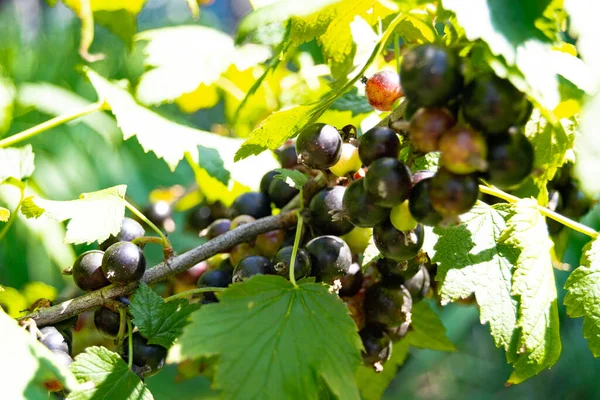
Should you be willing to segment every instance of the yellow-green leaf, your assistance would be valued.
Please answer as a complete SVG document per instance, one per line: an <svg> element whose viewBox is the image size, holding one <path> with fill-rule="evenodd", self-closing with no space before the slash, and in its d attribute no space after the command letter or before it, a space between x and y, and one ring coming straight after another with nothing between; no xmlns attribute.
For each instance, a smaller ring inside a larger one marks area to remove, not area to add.
<svg viewBox="0 0 600 400"><path fill-rule="evenodd" d="M7 209L3 207L0 207L0 222L7 222L10 216L10 211Z"/></svg>

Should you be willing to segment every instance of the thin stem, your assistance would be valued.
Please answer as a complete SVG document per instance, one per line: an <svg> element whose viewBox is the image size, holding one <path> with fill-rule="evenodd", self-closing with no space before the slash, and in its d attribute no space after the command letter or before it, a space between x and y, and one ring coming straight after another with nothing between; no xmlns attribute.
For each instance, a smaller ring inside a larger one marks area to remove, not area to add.
<svg viewBox="0 0 600 400"><path fill-rule="evenodd" d="M543 206L537 205L536 207L541 214L562 224L576 231L591 237L592 238L598 238L598 232L578 222L572 220ZM514 203L522 199L507 193L495 187L480 185L479 188L481 192L490 195L500 198L510 203Z"/></svg>
<svg viewBox="0 0 600 400"><path fill-rule="evenodd" d="M301 206L297 213L298 217L294 243L291 256L289 271L289 279L295 288L299 287L298 286L295 279L295 263L303 228L303 218L302 214L303 206L303 198L302 187L300 190L300 202Z"/></svg>
<svg viewBox="0 0 600 400"><path fill-rule="evenodd" d="M144 245L148 243L151 243L163 245L164 243L163 239L159 237L149 236L144 236L132 240L132 243L136 245L140 245L140 244Z"/></svg>
<svg viewBox="0 0 600 400"><path fill-rule="evenodd" d="M138 210L131 204L128 201L124 200L127 208L137 217L150 227L154 231L159 235L162 241L164 247L170 247L170 242L158 227L149 220L147 219L145 215Z"/></svg>
<svg viewBox="0 0 600 400"><path fill-rule="evenodd" d="M5 236L12 226L17 218L17 214L20 208L23 201L25 192L24 191L24 187L19 187L21 194L20 199L15 209L11 214L8 221L6 223L0 232L0 241L2 241Z"/></svg>
<svg viewBox="0 0 600 400"><path fill-rule="evenodd" d="M126 311L124 307L119 307L120 322L119 331L117 335L117 342L119 346L117 347L121 348L122 343L127 325L127 315Z"/></svg>
<svg viewBox="0 0 600 400"><path fill-rule="evenodd" d="M11 146L19 142L29 139L50 129L86 115L102 109L104 102L100 100L99 102L93 103L84 108L69 114L58 116L26 130L6 138L0 141L0 148Z"/></svg>
<svg viewBox="0 0 600 400"><path fill-rule="evenodd" d="M397 72L399 75L401 66L400 59L399 40L399 35L396 31L394 34L394 55L396 60L397 68Z"/></svg>
<svg viewBox="0 0 600 400"><path fill-rule="evenodd" d="M167 297L163 301L168 302L176 299L188 297L188 296L200 293L211 292L221 292L225 290L225 288L219 287L204 287L200 288L197 288L193 289L180 293Z"/></svg>
<svg viewBox="0 0 600 400"><path fill-rule="evenodd" d="M128 337L128 368L131 369L133 365L133 353L132 332L132 325L131 321L128 317L127 319Z"/></svg>

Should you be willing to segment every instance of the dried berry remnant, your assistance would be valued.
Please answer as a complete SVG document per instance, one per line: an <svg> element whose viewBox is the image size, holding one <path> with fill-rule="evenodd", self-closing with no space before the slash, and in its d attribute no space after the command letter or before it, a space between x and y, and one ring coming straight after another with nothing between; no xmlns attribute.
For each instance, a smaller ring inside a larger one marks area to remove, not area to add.
<svg viewBox="0 0 600 400"><path fill-rule="evenodd" d="M104 254L102 261L102 270L107 279L112 283L124 284L137 281L144 275L146 268L146 260L141 249L137 246L129 242L118 242L108 248Z"/></svg>
<svg viewBox="0 0 600 400"><path fill-rule="evenodd" d="M73 265L72 272L75 284L81 289L85 291L94 291L110 284L109 280L105 276L102 270L102 259L104 255L104 252L99 250L91 250L82 254L78 257Z"/></svg>
<svg viewBox="0 0 600 400"><path fill-rule="evenodd" d="M322 123L316 123L306 127L300 132L296 141L296 149L299 161L310 168L325 170L335 165L341 156L342 139L340 134L335 127Z"/></svg>
<svg viewBox="0 0 600 400"><path fill-rule="evenodd" d="M440 138L456 124L455 118L444 108L421 108L411 117L409 127L410 140L415 149L424 152L438 151L439 147Z"/></svg>
<svg viewBox="0 0 600 400"><path fill-rule="evenodd" d="M371 76L366 83L365 91L367 100L370 105L377 110L382 111L388 111L392 110L393 103L398 99L403 96L403 93L400 81L400 77L396 72L390 71L380 71Z"/></svg>
<svg viewBox="0 0 600 400"><path fill-rule="evenodd" d="M374 161L380 158L386 157L397 158L400 150L400 142L398 136L392 129L385 127L374 127L363 134L359 139L358 149L360 159L364 165L368 166Z"/></svg>

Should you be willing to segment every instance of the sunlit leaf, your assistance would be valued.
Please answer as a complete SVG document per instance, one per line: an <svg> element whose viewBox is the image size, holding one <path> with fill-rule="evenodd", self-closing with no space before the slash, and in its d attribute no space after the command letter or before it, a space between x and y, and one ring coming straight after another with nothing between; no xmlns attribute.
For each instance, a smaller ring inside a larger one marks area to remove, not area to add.
<svg viewBox="0 0 600 400"><path fill-rule="evenodd" d="M31 145L28 144L23 147L17 148L18 147L0 148L0 184L3 183L10 178L20 181L31 176L35 168L34 163L34 154Z"/></svg>
<svg viewBox="0 0 600 400"><path fill-rule="evenodd" d="M16 92L15 87L12 81L4 77L0 76L0 137L9 130L12 122L13 116L14 101L16 96Z"/></svg>

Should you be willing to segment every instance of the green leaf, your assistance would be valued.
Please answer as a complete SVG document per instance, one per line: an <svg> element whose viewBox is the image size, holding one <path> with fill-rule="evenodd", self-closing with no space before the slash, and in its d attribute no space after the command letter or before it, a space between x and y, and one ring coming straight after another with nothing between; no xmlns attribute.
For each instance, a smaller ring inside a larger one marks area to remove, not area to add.
<svg viewBox="0 0 600 400"><path fill-rule="evenodd" d="M598 140L597 127L600 126L600 93L589 99L584 107L582 114L580 125L581 133L577 138L576 144L577 158L577 162L574 166L575 174L578 179L583 191L591 197L595 197L600 191L600 182L597 171L600 171L600 140Z"/></svg>
<svg viewBox="0 0 600 400"><path fill-rule="evenodd" d="M561 82L559 75L570 81L584 91L591 91L593 87L592 75L587 67L577 58L553 49L553 43L535 25L535 21L543 17L543 12L549 1L537 2L524 2L517 0L509 0L498 2L490 2L486 0L476 0L467 2L460 0L443 0L443 7L454 12L458 21L465 31L467 38L472 41L480 39L487 43L491 52L498 57L502 57L502 61L491 62L491 66L499 76L508 76L512 83L533 98L548 111L552 112L561 102ZM503 64L509 65L508 70Z"/></svg>
<svg viewBox="0 0 600 400"><path fill-rule="evenodd" d="M0 207L0 222L6 222L9 220L10 216L10 211L7 209L3 207Z"/></svg>
<svg viewBox="0 0 600 400"><path fill-rule="evenodd" d="M70 368L73 373L81 383L80 387L69 394L68 400L114 399L149 400L153 399L152 395L145 385L135 373L129 369L127 365L119 355L103 347L91 346L76 357Z"/></svg>
<svg viewBox="0 0 600 400"><path fill-rule="evenodd" d="M379 250L376 246L374 240L373 235L371 234L366 248L363 253L362 264L361 264L363 272L367 266L371 263L382 257Z"/></svg>
<svg viewBox="0 0 600 400"><path fill-rule="evenodd" d="M590 3L585 0L564 0L564 7L569 15L569 29L577 38L577 49L585 63L590 66L591 71L595 72L596 78L600 77L600 53L597 49L597 40L600 35L600 25L596 23L596 17L598 13L597 3Z"/></svg>
<svg viewBox="0 0 600 400"><path fill-rule="evenodd" d="M358 391L354 382L354 373L361 361L360 350L360 339L356 332L356 326L350 317L345 304L324 285L302 281L297 288L282 277L276 276L258 275L245 282L232 285L219 296L219 303L204 306L192 316L192 323L185 328L180 340L183 355L190 358L215 355L220 355L214 386L223 390L223 397L227 399L259 397L263 399L302 398L316 398L319 392L319 383L322 379L336 396L343 399L359 399Z"/></svg>
<svg viewBox="0 0 600 400"><path fill-rule="evenodd" d="M358 90L355 86L354 88L340 97L331 105L330 109L341 111L351 111L353 117L360 114L370 113L373 111L373 107L368 103L365 96L358 94Z"/></svg>
<svg viewBox="0 0 600 400"><path fill-rule="evenodd" d="M8 131L11 125L13 117L14 102L16 95L16 91L13 82L9 79L0 76L0 137Z"/></svg>
<svg viewBox="0 0 600 400"><path fill-rule="evenodd" d="M280 179L287 183L289 186L294 187L298 189L302 188L306 183L308 181L308 177L300 171L280 168L275 169L279 173L273 177L279 179Z"/></svg>
<svg viewBox="0 0 600 400"><path fill-rule="evenodd" d="M226 186L228 184L231 176L230 172L225 168L224 163L218 151L218 150L212 148L199 145L198 147L199 157L199 161L200 167L206 170L209 175L217 179Z"/></svg>
<svg viewBox="0 0 600 400"><path fill-rule="evenodd" d="M596 239L588 243L584 249L579 268L575 269L571 274L567 280L564 287L568 291L564 298L567 314L573 318L584 317L583 330L583 335L588 341L588 345L594 356L599 358L600 354L600 239Z"/></svg>
<svg viewBox="0 0 600 400"><path fill-rule="evenodd" d="M20 181L31 176L35 168L34 161L34 154L32 150L32 146L29 144L19 148L14 147L4 148L0 148L0 185L10 178Z"/></svg>
<svg viewBox="0 0 600 400"><path fill-rule="evenodd" d="M127 48L131 50L133 46L134 35L137 31L137 15L124 9L119 10L109 11L94 11L94 22L105 27L122 41L126 44Z"/></svg>
<svg viewBox="0 0 600 400"><path fill-rule="evenodd" d="M559 358L562 347L560 337L556 289L551 254L553 243L549 237L545 219L537 209L537 203L530 198L515 203L514 208L516 212L506 223L506 229L498 241L521 250L515 265L512 293L519 298L519 303L517 327L521 329L517 349L517 358L514 364L514 370L508 380L509 383L520 383L545 369L553 366Z"/></svg>
<svg viewBox="0 0 600 400"><path fill-rule="evenodd" d="M399 368L404 364L408 356L409 344L408 339L412 333L408 333L405 338L393 344L392 353L390 358L384 365L383 371L377 373L374 368L361 365L356 373L356 380L362 399L367 400L377 400L381 399L387 387L396 376Z"/></svg>
<svg viewBox="0 0 600 400"><path fill-rule="evenodd" d="M29 197L24 200L21 207L22 213L28 218L37 218L44 215L60 222L70 219L65 238L65 243L91 243L95 241L103 242L111 235L116 235L120 230L125 208L125 197L126 185L120 185L94 192L82 194L79 199L68 201L56 201L43 199L39 197Z"/></svg>
<svg viewBox="0 0 600 400"><path fill-rule="evenodd" d="M478 204L468 213L461 216L462 224L447 228L438 227L433 230L439 237L435 250L435 255L432 261L438 263L438 271L435 279L440 282L439 293L443 303L469 297L474 293L480 308L480 319L482 323L489 322L491 333L497 347L502 347L507 353L508 362L512 361L511 343L516 336L517 322L517 301L512 295L512 272L518 253L514 247L497 242L506 226L506 220L511 216L511 208L505 204L490 206Z"/></svg>
<svg viewBox="0 0 600 400"><path fill-rule="evenodd" d="M427 302L422 301L413 305L412 312L412 320L411 325L412 331L405 338L411 346L423 349L427 349L451 352L456 351L456 348L446 335L446 330L437 313L435 313Z"/></svg>
<svg viewBox="0 0 600 400"><path fill-rule="evenodd" d="M218 400L220 397L218 392L214 391L210 388L210 380L204 376L197 376L190 378L182 379L181 375L178 371L178 364L171 364L164 366L160 373L146 379L146 385L153 395L155 400L171 400L175 398L179 398L187 400Z"/></svg>
<svg viewBox="0 0 600 400"><path fill-rule="evenodd" d="M67 368L55 361L53 354L20 326L15 321L2 311L0 311L0 332L2 332L2 340L0 340L0 354L3 360L1 393L3 399L23 399L44 400L48 399L48 391L43 384L58 380L67 388L72 389L77 386L77 381Z"/></svg>
<svg viewBox="0 0 600 400"><path fill-rule="evenodd" d="M142 283L136 291L129 308L133 318L133 322L143 336L148 339L150 344L157 344L169 349L174 342L182 332L184 327L188 322L188 316L194 311L199 308L199 304L188 304L187 299L178 299L168 302L166 302L147 285Z"/></svg>

